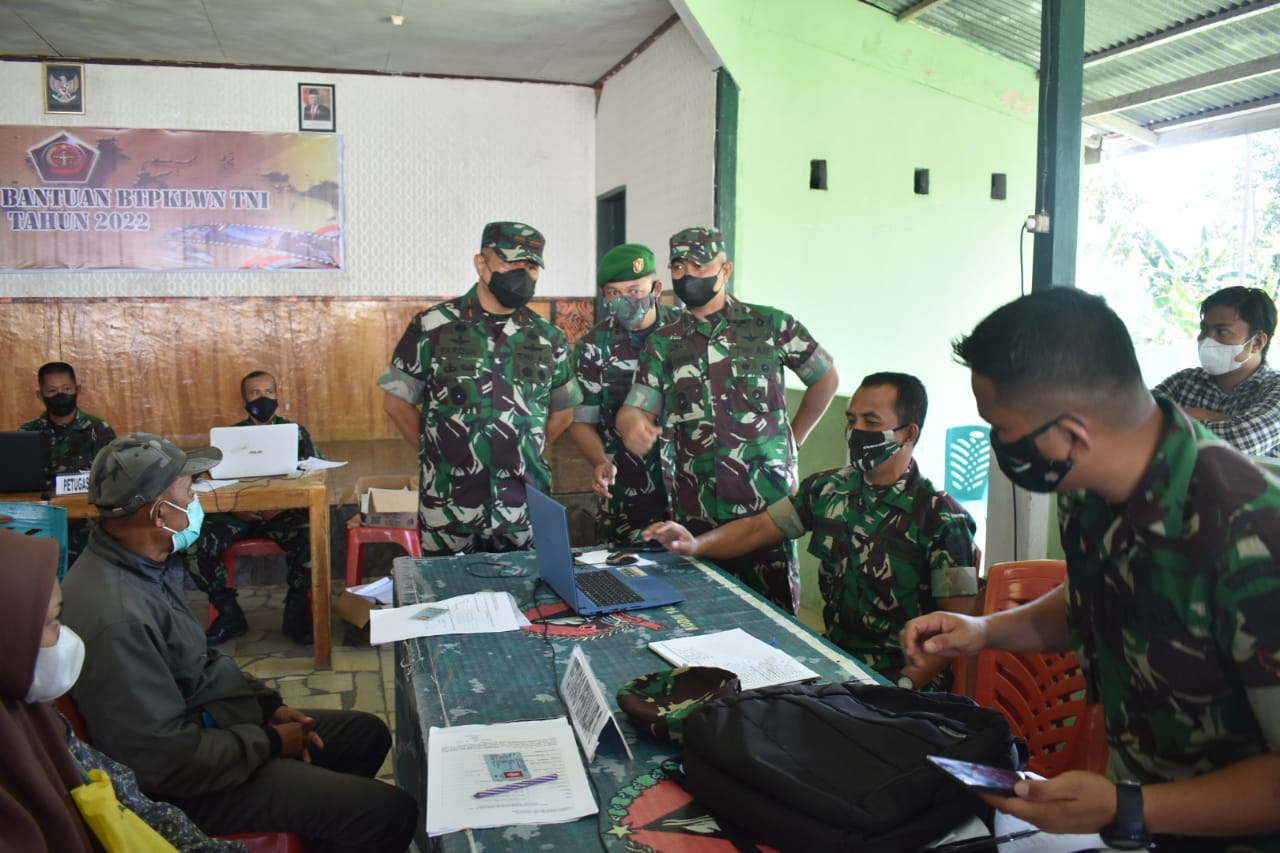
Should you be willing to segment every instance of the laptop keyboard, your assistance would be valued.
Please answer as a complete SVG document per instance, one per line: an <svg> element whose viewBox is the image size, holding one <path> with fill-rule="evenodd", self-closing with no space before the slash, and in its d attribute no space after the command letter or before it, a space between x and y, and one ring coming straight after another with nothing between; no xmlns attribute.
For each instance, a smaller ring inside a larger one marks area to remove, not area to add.
<svg viewBox="0 0 1280 853"><path fill-rule="evenodd" d="M597 606L609 606L644 601L643 597L635 593L635 591L608 571L590 571L576 574L576 583L580 591L587 595Z"/></svg>

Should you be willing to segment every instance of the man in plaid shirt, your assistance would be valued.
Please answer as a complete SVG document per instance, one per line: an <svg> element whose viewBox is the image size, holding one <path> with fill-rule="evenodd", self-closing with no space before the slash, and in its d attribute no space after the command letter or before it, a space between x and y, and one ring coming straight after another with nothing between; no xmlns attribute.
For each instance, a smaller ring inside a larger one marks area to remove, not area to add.
<svg viewBox="0 0 1280 853"><path fill-rule="evenodd" d="M1210 295L1200 304L1201 330L1198 338L1201 367L1180 370L1155 387L1152 392L1172 400L1224 441L1246 454L1280 457L1280 373L1266 364L1266 356L1277 325L1277 307L1271 296L1263 289L1232 286Z"/></svg>

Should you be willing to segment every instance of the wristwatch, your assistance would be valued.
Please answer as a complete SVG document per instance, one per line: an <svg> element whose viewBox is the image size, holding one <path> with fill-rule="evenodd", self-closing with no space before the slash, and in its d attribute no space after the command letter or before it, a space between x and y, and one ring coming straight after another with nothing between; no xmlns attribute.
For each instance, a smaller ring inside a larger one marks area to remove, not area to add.
<svg viewBox="0 0 1280 853"><path fill-rule="evenodd" d="M912 678L907 675L901 675L898 679L896 683L899 688L910 690L914 690L916 686Z"/></svg>
<svg viewBox="0 0 1280 853"><path fill-rule="evenodd" d="M1115 821L1100 832L1101 839L1111 848L1118 850L1140 850L1151 844L1152 840L1145 825L1142 790L1139 783L1131 781L1120 781L1115 784L1117 807Z"/></svg>

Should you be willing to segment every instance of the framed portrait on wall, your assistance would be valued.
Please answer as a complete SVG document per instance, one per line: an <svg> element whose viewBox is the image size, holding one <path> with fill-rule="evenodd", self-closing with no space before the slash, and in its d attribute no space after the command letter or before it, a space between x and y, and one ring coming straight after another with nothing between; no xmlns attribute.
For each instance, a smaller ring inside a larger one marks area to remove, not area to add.
<svg viewBox="0 0 1280 853"><path fill-rule="evenodd" d="M85 90L84 65L80 63L43 63L44 112L54 114L85 114Z"/></svg>
<svg viewBox="0 0 1280 853"><path fill-rule="evenodd" d="M299 114L299 131L334 132L336 127L336 113L335 90L334 85L298 83Z"/></svg>

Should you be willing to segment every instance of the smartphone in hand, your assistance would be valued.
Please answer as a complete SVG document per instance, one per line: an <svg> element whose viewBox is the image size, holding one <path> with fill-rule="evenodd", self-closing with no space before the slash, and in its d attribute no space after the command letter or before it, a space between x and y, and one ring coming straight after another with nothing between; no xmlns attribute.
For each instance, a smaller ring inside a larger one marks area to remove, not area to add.
<svg viewBox="0 0 1280 853"><path fill-rule="evenodd" d="M1003 796L1014 796L1014 784L1026 777L1017 771L937 756L929 755L928 760L954 778L975 791Z"/></svg>

